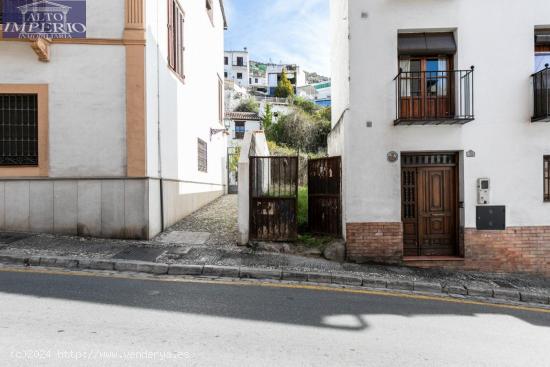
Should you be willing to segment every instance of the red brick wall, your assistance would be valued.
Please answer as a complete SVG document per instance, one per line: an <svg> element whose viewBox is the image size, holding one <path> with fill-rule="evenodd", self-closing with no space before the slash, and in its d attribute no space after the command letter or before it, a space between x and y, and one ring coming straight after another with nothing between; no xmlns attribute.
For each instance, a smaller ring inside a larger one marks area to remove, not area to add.
<svg viewBox="0 0 550 367"><path fill-rule="evenodd" d="M550 226L541 227L511 227L503 231L479 231L475 229L465 229L465 269L489 271L516 272L529 272L550 275Z"/></svg>
<svg viewBox="0 0 550 367"><path fill-rule="evenodd" d="M485 271L490 272L524 272L542 274L550 277L550 226L538 227L511 227L503 231L479 231L475 229L468 228L464 230L464 259L456 261L408 261L407 264L412 266ZM350 261L361 262L402 263L403 251L402 223L348 223L346 227L347 241L347 256Z"/></svg>
<svg viewBox="0 0 550 367"><path fill-rule="evenodd" d="M403 255L403 236L402 223L379 223L372 222L368 223L346 223L347 256L350 261L362 262L400 263Z"/></svg>

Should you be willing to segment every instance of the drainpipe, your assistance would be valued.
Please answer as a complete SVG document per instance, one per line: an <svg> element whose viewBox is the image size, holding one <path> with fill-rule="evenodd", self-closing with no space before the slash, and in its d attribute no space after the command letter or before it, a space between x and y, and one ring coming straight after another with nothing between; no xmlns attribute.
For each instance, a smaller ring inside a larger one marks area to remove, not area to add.
<svg viewBox="0 0 550 367"><path fill-rule="evenodd" d="M165 227L164 218L164 200L162 166L161 132L160 101L160 47L158 39L160 32L160 21L159 16L160 12L157 6L157 128L158 162L158 176L160 180L160 187L159 191L160 197L160 211L161 231L164 231Z"/></svg>

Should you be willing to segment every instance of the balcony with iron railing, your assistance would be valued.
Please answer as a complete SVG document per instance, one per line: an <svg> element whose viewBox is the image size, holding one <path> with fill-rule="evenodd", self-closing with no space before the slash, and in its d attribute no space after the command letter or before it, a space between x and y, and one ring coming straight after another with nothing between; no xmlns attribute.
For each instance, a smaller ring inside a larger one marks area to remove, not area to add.
<svg viewBox="0 0 550 367"><path fill-rule="evenodd" d="M550 122L550 65L546 64L544 69L532 75L533 80L534 102L534 109L533 113L532 122L544 121L545 122Z"/></svg>
<svg viewBox="0 0 550 367"><path fill-rule="evenodd" d="M464 124L474 120L474 66L467 70L417 71L402 71L394 78L396 93L396 117L394 121L394 125L441 125Z"/></svg>

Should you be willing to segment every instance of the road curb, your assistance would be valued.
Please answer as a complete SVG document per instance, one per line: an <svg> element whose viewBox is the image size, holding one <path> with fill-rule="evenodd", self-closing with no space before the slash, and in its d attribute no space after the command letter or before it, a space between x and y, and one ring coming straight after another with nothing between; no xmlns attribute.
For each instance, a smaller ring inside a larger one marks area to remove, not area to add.
<svg viewBox="0 0 550 367"><path fill-rule="evenodd" d="M41 256L0 255L0 264L32 267L37 266L70 269L95 270L140 273L155 275L193 276L282 281L317 284L329 284L343 286L362 287L372 289L381 289L412 292L412 293L456 296L476 299L482 298L492 298L499 301L509 301L533 304L550 305L550 294L542 294L533 292L519 291L515 289L470 287L459 285L448 285L442 288L441 284L419 281L399 280L330 272L306 272L278 269L187 264L169 264L150 262L109 259L96 259L67 257Z"/></svg>

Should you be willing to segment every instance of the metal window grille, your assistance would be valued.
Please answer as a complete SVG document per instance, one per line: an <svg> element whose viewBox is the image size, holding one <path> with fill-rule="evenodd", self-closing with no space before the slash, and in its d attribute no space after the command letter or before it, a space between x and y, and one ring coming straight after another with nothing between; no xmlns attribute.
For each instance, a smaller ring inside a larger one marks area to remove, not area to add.
<svg viewBox="0 0 550 367"><path fill-rule="evenodd" d="M207 172L208 168L207 149L207 144L204 140L198 139L198 170L201 172Z"/></svg>
<svg viewBox="0 0 550 367"><path fill-rule="evenodd" d="M0 94L0 166L38 166L38 96L35 94Z"/></svg>
<svg viewBox="0 0 550 367"><path fill-rule="evenodd" d="M545 156L544 159L544 201L546 202L550 202L550 156Z"/></svg>

